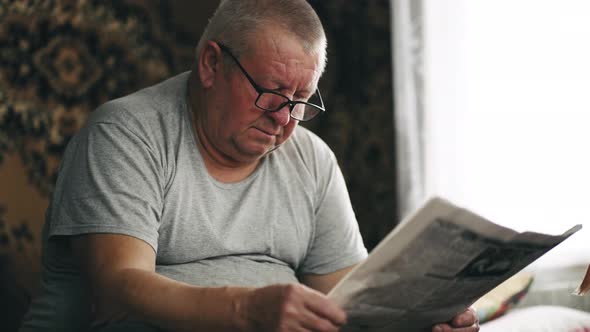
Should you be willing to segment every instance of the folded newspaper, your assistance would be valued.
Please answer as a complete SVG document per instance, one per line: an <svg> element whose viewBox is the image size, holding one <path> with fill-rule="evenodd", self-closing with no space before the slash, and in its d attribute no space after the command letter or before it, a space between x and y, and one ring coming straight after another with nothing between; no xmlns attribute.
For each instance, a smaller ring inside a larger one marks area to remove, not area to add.
<svg viewBox="0 0 590 332"><path fill-rule="evenodd" d="M458 207L443 199L434 197L399 225L372 251L367 260L358 266L339 282L328 295L348 312L348 322L342 331L389 332L394 331L411 332L431 331L433 324L448 321L458 313L463 311L479 298L581 229L582 225L577 225L561 235L549 235L531 232L520 233L513 230L493 223L465 209Z"/></svg>
<svg viewBox="0 0 590 332"><path fill-rule="evenodd" d="M590 295L590 266L589 264L587 271L583 280L582 281L580 286L575 290L574 294L579 296Z"/></svg>

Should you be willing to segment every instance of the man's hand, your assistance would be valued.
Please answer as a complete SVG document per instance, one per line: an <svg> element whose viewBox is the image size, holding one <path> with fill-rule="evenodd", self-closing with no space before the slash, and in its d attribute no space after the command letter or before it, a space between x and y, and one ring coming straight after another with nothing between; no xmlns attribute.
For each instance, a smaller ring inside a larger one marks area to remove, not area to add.
<svg viewBox="0 0 590 332"><path fill-rule="evenodd" d="M300 284L288 284L284 285L274 285L255 289L237 304L237 310L243 321L243 325L247 331L319 331L324 332L338 331L346 322L346 313L323 294L308 287Z"/></svg>
<svg viewBox="0 0 590 332"><path fill-rule="evenodd" d="M479 323L475 309L469 308L453 318L449 324L438 324L433 327L432 332L475 332L479 331Z"/></svg>

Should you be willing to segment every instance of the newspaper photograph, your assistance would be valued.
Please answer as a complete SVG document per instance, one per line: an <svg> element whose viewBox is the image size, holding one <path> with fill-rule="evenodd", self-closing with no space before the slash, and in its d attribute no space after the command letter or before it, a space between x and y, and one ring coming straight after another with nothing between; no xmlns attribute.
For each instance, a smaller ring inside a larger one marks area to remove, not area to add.
<svg viewBox="0 0 590 332"><path fill-rule="evenodd" d="M493 223L469 211L438 197L433 197L412 215L405 219L372 251L367 260L353 270L334 287L329 296L345 309L348 315L348 322L343 331L373 331L377 332L394 331L431 331L432 325L448 321L468 307L482 296L524 268L576 232L582 228L578 224L561 235L551 235L529 232L519 232Z"/></svg>

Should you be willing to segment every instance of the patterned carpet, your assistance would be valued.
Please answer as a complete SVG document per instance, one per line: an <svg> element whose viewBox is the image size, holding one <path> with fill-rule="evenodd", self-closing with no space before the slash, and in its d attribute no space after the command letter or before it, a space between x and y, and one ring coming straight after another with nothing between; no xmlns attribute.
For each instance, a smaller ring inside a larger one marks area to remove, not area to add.
<svg viewBox="0 0 590 332"><path fill-rule="evenodd" d="M74 1L60 0L22 1L0 0L0 163L3 154L10 151L17 151L23 160L32 183L44 194L49 194L55 181L56 169L61 155L69 139L83 124L89 112L101 103L159 81L188 67L192 46L177 42L162 30L160 21L152 16L157 12L158 2L140 1Z"/></svg>

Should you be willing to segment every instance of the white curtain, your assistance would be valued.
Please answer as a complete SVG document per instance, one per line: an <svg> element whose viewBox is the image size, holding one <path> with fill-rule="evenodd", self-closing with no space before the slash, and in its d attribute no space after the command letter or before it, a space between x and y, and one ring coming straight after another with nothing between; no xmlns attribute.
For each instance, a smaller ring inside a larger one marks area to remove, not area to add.
<svg viewBox="0 0 590 332"><path fill-rule="evenodd" d="M391 4L392 14L392 32L394 83L394 93L395 107L394 118L396 134L396 149L398 170L397 175L398 191L398 214L403 217L418 207L424 198L424 140L423 134L424 119L423 114L424 110L423 63L423 54L422 1L408 0L392 0Z"/></svg>
<svg viewBox="0 0 590 332"><path fill-rule="evenodd" d="M400 36L395 42L395 67L397 99L412 96L423 99L409 103L398 100L396 118L399 134L412 137L397 141L403 143L412 139L421 144L404 144L420 156L418 167L402 159L411 154L401 149L399 158L407 178L399 182L412 180L423 197L438 194L470 208L493 221L522 231L527 230L558 234L579 223L584 225L583 229L535 263L533 269L590 262L590 42L590 0L421 0L421 34L405 34L422 40L412 44L421 46L422 51L407 52ZM404 31L398 25L417 15L402 11L409 1L394 0L394 37ZM423 83L418 84L399 76L406 72L422 72ZM414 192L410 189L400 188L400 195ZM404 29L412 31L412 22ZM413 117L404 112L416 112Z"/></svg>

